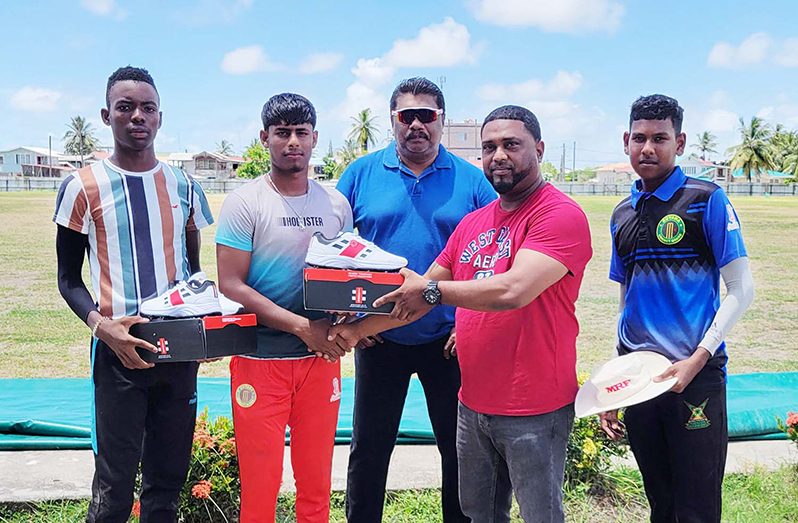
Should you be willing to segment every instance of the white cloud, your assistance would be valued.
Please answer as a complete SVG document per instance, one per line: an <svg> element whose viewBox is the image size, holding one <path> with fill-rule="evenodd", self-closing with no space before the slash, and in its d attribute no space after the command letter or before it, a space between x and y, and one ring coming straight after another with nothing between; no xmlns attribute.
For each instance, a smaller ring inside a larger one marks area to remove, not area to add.
<svg viewBox="0 0 798 523"><path fill-rule="evenodd" d="M711 67L717 68L738 69L764 62L768 56L768 52L773 44L772 40L768 34L762 32L751 34L736 47L728 42L720 42L715 45L710 52L706 63Z"/></svg>
<svg viewBox="0 0 798 523"><path fill-rule="evenodd" d="M772 125L781 124L789 130L798 128L798 103L786 98L783 98L772 105L766 106L757 111L756 115L766 120Z"/></svg>
<svg viewBox="0 0 798 523"><path fill-rule="evenodd" d="M775 53L774 60L777 64L786 67L798 67L798 38L787 38L782 44L781 48Z"/></svg>
<svg viewBox="0 0 798 523"><path fill-rule="evenodd" d="M123 19L127 16L127 12L117 7L114 0L81 0L80 3L83 8L96 15L101 16L112 16L119 20Z"/></svg>
<svg viewBox="0 0 798 523"><path fill-rule="evenodd" d="M239 75L243 75L263 71L278 70L281 66L272 62L264 51L260 45L254 45L239 48L226 53L223 58L221 65L221 69L228 74Z"/></svg>
<svg viewBox="0 0 798 523"><path fill-rule="evenodd" d="M203 0L193 6L180 12L178 16L179 20L189 25L198 26L206 26L220 23L224 24L228 24L234 21L242 13L250 8L253 4L253 0Z"/></svg>
<svg viewBox="0 0 798 523"><path fill-rule="evenodd" d="M479 96L487 101L498 101L511 100L522 101L570 97L582 86L582 75L578 72L558 71L554 77L548 82L544 82L538 79L531 79L521 83L505 85L499 84L488 84L479 89Z"/></svg>
<svg viewBox="0 0 798 523"><path fill-rule="evenodd" d="M366 85L374 86L378 86L383 84L390 80L396 69L389 65L381 58L372 58L370 59L358 59L356 66L350 71L354 74L358 81Z"/></svg>
<svg viewBox="0 0 798 523"><path fill-rule="evenodd" d="M469 29L448 16L443 22L422 27L414 38L396 40L388 51L381 56L370 58L361 58L351 70L355 80L346 88L346 96L342 102L331 110L331 118L343 123L348 131L351 116L366 108L370 108L377 118L376 122L380 129L382 137L386 136L391 126L388 118L390 83L397 72L403 68L413 68L434 67L441 68L474 63L480 54L480 45L472 45Z"/></svg>
<svg viewBox="0 0 798 523"><path fill-rule="evenodd" d="M58 102L63 96L60 92L46 88L27 86L15 92L11 97L11 106L19 110L38 112L46 112L55 110Z"/></svg>
<svg viewBox="0 0 798 523"><path fill-rule="evenodd" d="M620 138L602 133L597 137L595 130L606 126L606 115L598 108L581 106L574 98L583 85L583 76L577 71L559 71L548 80L535 78L513 84L486 84L477 89L477 96L482 102L483 115L498 105L513 104L528 108L536 115L540 123L543 139L548 145L547 159L559 164L560 147L563 142L567 142L568 156L567 164L570 168L572 142L576 141L580 144L591 143L590 149L610 151L617 148ZM577 159L580 165L584 165L585 159ZM593 160L586 160L591 163L597 163Z"/></svg>
<svg viewBox="0 0 798 523"><path fill-rule="evenodd" d="M315 74L332 70L338 67L343 59L343 55L339 53L316 53L308 56L299 66L299 72L303 74Z"/></svg>
<svg viewBox="0 0 798 523"><path fill-rule="evenodd" d="M385 62L395 67L449 67L462 64L474 63L480 51L471 45L470 34L465 26L456 22L448 16L442 23L430 25L421 29L415 38L406 40L396 40L390 50L384 57Z"/></svg>
<svg viewBox="0 0 798 523"><path fill-rule="evenodd" d="M502 26L523 26L536 27L548 32L576 33L589 32L601 32L614 33L620 25L624 12L624 6L616 0L473 0L470 7L475 17L484 22Z"/></svg>

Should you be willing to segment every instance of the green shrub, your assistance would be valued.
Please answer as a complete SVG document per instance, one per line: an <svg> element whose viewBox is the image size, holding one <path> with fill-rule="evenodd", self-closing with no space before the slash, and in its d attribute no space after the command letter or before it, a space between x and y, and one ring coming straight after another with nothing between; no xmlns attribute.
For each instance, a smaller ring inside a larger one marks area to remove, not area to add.
<svg viewBox="0 0 798 523"><path fill-rule="evenodd" d="M613 459L625 457L629 448L624 440L616 442L609 439L600 427L600 422L598 416L590 416L585 418L576 419L567 446L565 473L565 480L566 488L585 492L592 495L617 497L625 493L618 479L617 475L611 473ZM580 375L579 383L585 382L586 376Z"/></svg>
<svg viewBox="0 0 798 523"><path fill-rule="evenodd" d="M214 521L234 522L238 520L240 497L240 488L239 469L232 420L222 415L209 422L206 408L197 419L194 436L191 461L186 481L179 497L179 521L188 523ZM135 500L133 511L134 520L138 522L139 501ZM136 492L140 492L140 476L138 477Z"/></svg>

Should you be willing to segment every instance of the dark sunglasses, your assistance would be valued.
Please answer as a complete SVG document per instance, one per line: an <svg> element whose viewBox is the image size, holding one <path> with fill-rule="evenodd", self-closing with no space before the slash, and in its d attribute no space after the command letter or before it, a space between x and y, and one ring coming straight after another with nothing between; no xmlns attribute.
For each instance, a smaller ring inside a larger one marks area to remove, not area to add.
<svg viewBox="0 0 798 523"><path fill-rule="evenodd" d="M436 121L439 115L443 114L443 110L424 107L412 107L399 110L392 110L391 114L397 118L399 122L408 125L412 124L415 119L417 119L423 124L427 124Z"/></svg>

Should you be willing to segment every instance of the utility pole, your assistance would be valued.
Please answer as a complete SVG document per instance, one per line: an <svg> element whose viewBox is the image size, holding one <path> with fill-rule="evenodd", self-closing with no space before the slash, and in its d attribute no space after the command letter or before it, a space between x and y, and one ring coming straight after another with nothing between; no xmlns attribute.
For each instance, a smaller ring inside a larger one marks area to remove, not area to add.
<svg viewBox="0 0 798 523"><path fill-rule="evenodd" d="M565 143L563 143L563 146L560 161L560 181L563 182L565 181L565 172L564 174L565 166Z"/></svg>
<svg viewBox="0 0 798 523"><path fill-rule="evenodd" d="M572 171L574 171L576 170L575 166L576 148L576 141L574 141L573 144L573 150L572 167Z"/></svg>
<svg viewBox="0 0 798 523"><path fill-rule="evenodd" d="M49 148L49 152L48 156L49 162L49 176L51 179L53 175L52 170L52 134L48 134Z"/></svg>

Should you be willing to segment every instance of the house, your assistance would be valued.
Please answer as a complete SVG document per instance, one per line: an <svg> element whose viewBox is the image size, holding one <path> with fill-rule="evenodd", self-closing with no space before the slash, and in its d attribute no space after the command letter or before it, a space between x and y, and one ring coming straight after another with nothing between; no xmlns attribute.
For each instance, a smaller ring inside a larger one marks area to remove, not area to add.
<svg viewBox="0 0 798 523"><path fill-rule="evenodd" d="M716 164L708 160L704 160L694 155L688 157L679 159L677 161L685 175L701 179L718 183L726 182L729 178L729 167L727 166Z"/></svg>
<svg viewBox="0 0 798 523"><path fill-rule="evenodd" d="M224 155L213 152L203 151L199 153L193 154L190 161L186 159L181 155L175 157L175 159L169 161L181 162L181 167L190 175L198 179L225 179L233 177L240 165L244 163L244 158L239 156Z"/></svg>
<svg viewBox="0 0 798 523"><path fill-rule="evenodd" d="M23 174L39 176L52 176L59 177L62 170L72 170L76 168L67 161L67 156L57 151L51 151L47 148L21 146L0 152L0 174L6 175L13 174Z"/></svg>
<svg viewBox="0 0 798 523"><path fill-rule="evenodd" d="M677 159L677 163L681 168L685 175L718 183L725 182L729 176L729 166L719 165L692 155L689 157ZM617 183L629 183L638 178L630 163L626 162L607 164L596 169L597 176L595 182L604 184Z"/></svg>
<svg viewBox="0 0 798 523"><path fill-rule="evenodd" d="M480 161L482 157L481 136L481 123L474 119L467 119L462 122L455 122L448 120L444 123L441 142L448 151L470 162L476 161Z"/></svg>
<svg viewBox="0 0 798 523"><path fill-rule="evenodd" d="M596 175L596 183L605 184L628 183L638 178L630 163L626 162L620 162L603 165L595 169Z"/></svg>

